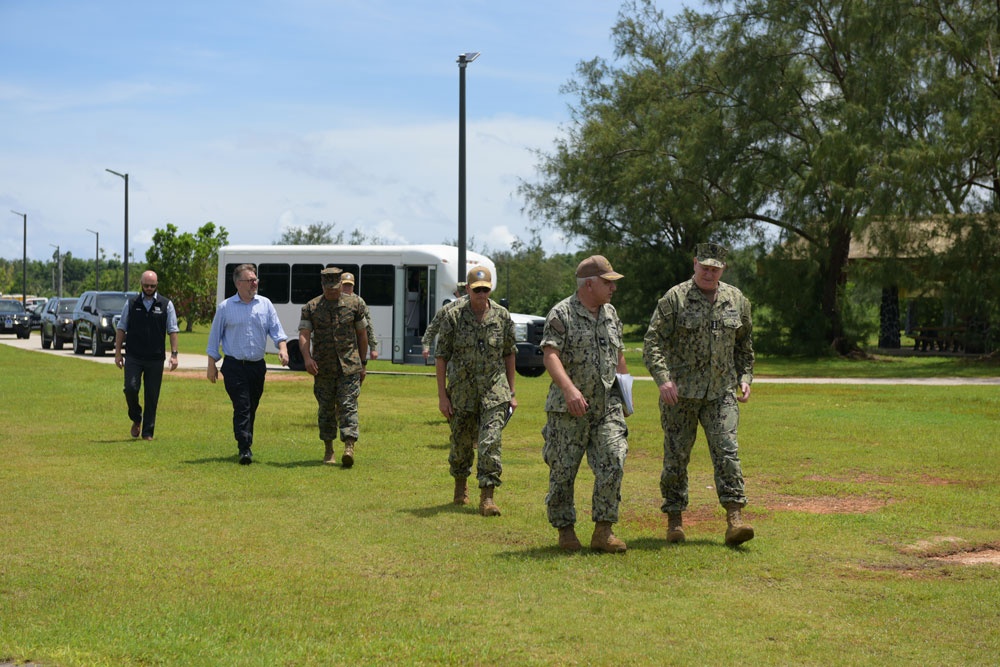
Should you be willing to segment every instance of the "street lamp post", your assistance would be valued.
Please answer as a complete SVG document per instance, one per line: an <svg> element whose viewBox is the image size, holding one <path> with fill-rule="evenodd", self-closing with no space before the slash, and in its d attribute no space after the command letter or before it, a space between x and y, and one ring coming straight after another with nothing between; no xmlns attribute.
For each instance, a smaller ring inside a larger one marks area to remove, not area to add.
<svg viewBox="0 0 1000 667"><path fill-rule="evenodd" d="M124 179L125 186L124 205L124 252L123 256L124 268L124 291L129 291L129 249L128 228L129 206L128 202L129 192L129 176L127 172L123 174L110 169L105 170Z"/></svg>
<svg viewBox="0 0 1000 667"><path fill-rule="evenodd" d="M63 270L62 257L59 245L49 244L52 247L56 248L56 259L58 266L58 270L59 274L57 294L59 298L62 298L63 292Z"/></svg>
<svg viewBox="0 0 1000 667"><path fill-rule="evenodd" d="M464 281L467 273L466 257L466 157L465 88L465 76L466 66L480 56L479 52L460 53L457 61L459 69L459 145L458 180L458 281Z"/></svg>
<svg viewBox="0 0 1000 667"><path fill-rule="evenodd" d="M22 303L26 308L26 297L27 293L26 284L26 224L27 214L11 210L11 212L23 218L23 248L22 271Z"/></svg>
<svg viewBox="0 0 1000 667"><path fill-rule="evenodd" d="M99 233L96 231L88 229L86 231L95 234L95 290L99 290Z"/></svg>

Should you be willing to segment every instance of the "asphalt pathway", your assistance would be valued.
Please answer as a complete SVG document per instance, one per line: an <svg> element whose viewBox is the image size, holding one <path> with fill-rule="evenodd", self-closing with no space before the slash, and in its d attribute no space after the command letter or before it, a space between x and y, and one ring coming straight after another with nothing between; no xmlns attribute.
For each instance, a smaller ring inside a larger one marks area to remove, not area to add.
<svg viewBox="0 0 1000 667"><path fill-rule="evenodd" d="M859 384L882 385L935 385L939 386L958 385L1000 385L1000 377L980 377L970 378L948 377L922 378L861 378L851 377L829 378L765 377L755 377L754 384L768 383L791 384ZM41 348L40 337L37 331L33 331L30 339L17 339L14 334L0 335L0 344L5 344L9 346L52 355L82 359L99 363L114 364L114 353L110 351L101 357L94 357L89 350L84 355L74 355L71 344L66 344L62 350L45 350ZM178 360L178 370L190 371L194 370L204 372L207 367L207 356L202 354L180 353ZM268 370L292 372L276 363L268 363ZM635 381L652 381L648 376L636 376ZM373 374L380 372L372 370Z"/></svg>

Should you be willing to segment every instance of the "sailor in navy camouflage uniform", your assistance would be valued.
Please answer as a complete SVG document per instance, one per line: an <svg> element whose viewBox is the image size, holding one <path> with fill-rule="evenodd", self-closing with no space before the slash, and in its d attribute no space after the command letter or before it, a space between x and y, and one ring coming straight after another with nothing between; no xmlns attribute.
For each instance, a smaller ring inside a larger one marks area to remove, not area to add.
<svg viewBox="0 0 1000 667"><path fill-rule="evenodd" d="M754 355L752 340L751 305L740 290L720 280L726 265L727 250L719 244L703 243L696 247L693 278L672 288L659 300L644 339L644 362L659 388L662 427L664 432L664 452L660 486L663 498L662 511L668 515L667 542L684 542L682 512L688 508L688 465L699 421L705 432L714 469L715 485L719 500L727 512L726 544L737 545L754 537L753 528L742 522L741 510L747 503L737 441L739 414L738 402L748 402L753 377Z"/></svg>

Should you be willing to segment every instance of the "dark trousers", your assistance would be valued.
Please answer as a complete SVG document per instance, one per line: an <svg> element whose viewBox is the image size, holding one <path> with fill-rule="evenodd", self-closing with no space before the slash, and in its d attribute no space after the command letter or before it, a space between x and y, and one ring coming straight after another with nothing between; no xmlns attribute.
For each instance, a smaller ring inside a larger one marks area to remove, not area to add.
<svg viewBox="0 0 1000 667"><path fill-rule="evenodd" d="M164 360L145 360L126 355L124 363L124 393L127 403L129 420L142 423L141 437L152 437L154 432L157 408L164 367ZM145 377L144 400L145 410L139 401L139 393L142 386Z"/></svg>
<svg viewBox="0 0 1000 667"><path fill-rule="evenodd" d="M233 404L233 430L240 452L250 449L253 443L254 424L256 413L264 388L266 369L266 361L242 361L228 357L224 357L221 369L226 390Z"/></svg>

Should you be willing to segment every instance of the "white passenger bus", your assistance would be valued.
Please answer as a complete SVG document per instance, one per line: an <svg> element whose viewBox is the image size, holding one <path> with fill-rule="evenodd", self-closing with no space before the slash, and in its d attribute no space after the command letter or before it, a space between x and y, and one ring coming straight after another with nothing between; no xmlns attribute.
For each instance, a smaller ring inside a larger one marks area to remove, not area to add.
<svg viewBox="0 0 1000 667"><path fill-rule="evenodd" d="M355 291L368 303L378 343L379 358L397 363L433 364L433 357L426 363L422 356L421 338L428 324L441 306L453 299L459 281L464 279L469 269L480 264L490 270L496 287L496 267L490 258L467 250L465 270L459 271L457 247L443 245L234 245L220 248L217 299L218 303L236 293L231 274L236 266L246 263L256 265L259 282L259 293L273 302L289 340L289 353L293 363L298 359L297 333L302 305L322 293L320 271L333 265L356 276ZM519 347L518 371L537 376L544 370L538 345L543 319L525 316L517 327Z"/></svg>

